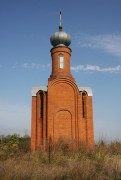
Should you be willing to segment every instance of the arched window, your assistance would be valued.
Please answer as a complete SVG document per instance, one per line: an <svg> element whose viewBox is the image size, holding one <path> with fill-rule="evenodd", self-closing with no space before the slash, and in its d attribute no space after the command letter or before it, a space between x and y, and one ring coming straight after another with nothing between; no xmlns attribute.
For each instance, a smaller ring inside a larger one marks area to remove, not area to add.
<svg viewBox="0 0 121 180"><path fill-rule="evenodd" d="M61 54L59 56L59 67L60 69L64 69L64 56L65 55Z"/></svg>
<svg viewBox="0 0 121 180"><path fill-rule="evenodd" d="M43 92L40 92L40 117L43 118L43 105L44 107L43 98Z"/></svg>
<svg viewBox="0 0 121 180"><path fill-rule="evenodd" d="M82 118L86 118L86 99L87 93L88 92L84 91L82 93Z"/></svg>

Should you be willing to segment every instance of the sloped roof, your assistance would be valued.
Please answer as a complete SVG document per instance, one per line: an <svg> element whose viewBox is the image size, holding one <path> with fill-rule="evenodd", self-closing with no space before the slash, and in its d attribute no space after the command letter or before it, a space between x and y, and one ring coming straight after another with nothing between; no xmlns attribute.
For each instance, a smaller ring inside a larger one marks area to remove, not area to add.
<svg viewBox="0 0 121 180"><path fill-rule="evenodd" d="M36 86L32 87L32 96L36 96L37 92L40 90L47 92L47 86ZM87 92L88 96L93 96L92 91L93 90L89 87L82 87L80 86L78 87L79 91L86 91Z"/></svg>
<svg viewBox="0 0 121 180"><path fill-rule="evenodd" d="M78 87L79 91L86 91L88 95L89 96L93 96L92 89L89 87L82 87L80 86Z"/></svg>
<svg viewBox="0 0 121 180"><path fill-rule="evenodd" d="M40 90L41 90L46 92L47 90L47 86L36 86L32 87L32 96L36 96L37 92Z"/></svg>

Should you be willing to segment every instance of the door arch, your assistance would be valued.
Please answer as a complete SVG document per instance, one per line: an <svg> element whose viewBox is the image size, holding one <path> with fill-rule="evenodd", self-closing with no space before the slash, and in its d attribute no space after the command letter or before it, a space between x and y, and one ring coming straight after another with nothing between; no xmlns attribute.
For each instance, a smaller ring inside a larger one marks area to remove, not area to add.
<svg viewBox="0 0 121 180"><path fill-rule="evenodd" d="M71 111L65 110L61 110L57 112L56 113L54 117L53 129L54 135L53 133L54 137L54 141L56 141L60 138L64 139L65 140L72 139L72 116L70 112Z"/></svg>

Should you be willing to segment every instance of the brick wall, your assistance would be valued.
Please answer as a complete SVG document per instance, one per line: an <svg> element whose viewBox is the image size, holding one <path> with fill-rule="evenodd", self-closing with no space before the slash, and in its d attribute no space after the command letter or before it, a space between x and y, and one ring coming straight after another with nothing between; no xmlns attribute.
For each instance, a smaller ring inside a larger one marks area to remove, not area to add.
<svg viewBox="0 0 121 180"><path fill-rule="evenodd" d="M56 47L51 50L52 62L52 72L48 81L48 88L47 92L42 91L38 91L37 95L32 98L32 118L31 141L31 147L32 151L34 151L47 143L45 142L50 139L54 142L58 141L59 138L63 138L65 140L75 140L79 143L80 142L85 143L91 146L94 144L93 116L92 100L92 96L88 96L87 92L79 92L78 88L73 77L70 72L70 63L71 49L67 47ZM59 58L60 54L64 56L64 68L59 68Z"/></svg>

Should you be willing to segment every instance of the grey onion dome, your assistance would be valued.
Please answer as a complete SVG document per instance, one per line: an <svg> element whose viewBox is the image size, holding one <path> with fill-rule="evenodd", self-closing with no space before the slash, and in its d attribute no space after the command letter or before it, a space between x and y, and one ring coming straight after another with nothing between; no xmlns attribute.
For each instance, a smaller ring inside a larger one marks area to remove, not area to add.
<svg viewBox="0 0 121 180"><path fill-rule="evenodd" d="M56 47L57 46L69 46L71 43L71 38L69 34L65 32L61 31L57 32L56 32L51 36L50 41L52 45L52 46Z"/></svg>
<svg viewBox="0 0 121 180"><path fill-rule="evenodd" d="M65 32L62 31L62 20L61 11L60 14L60 20L59 31L54 33L51 37L50 40L51 43L53 47L60 46L69 46L71 43L71 38L69 34Z"/></svg>

